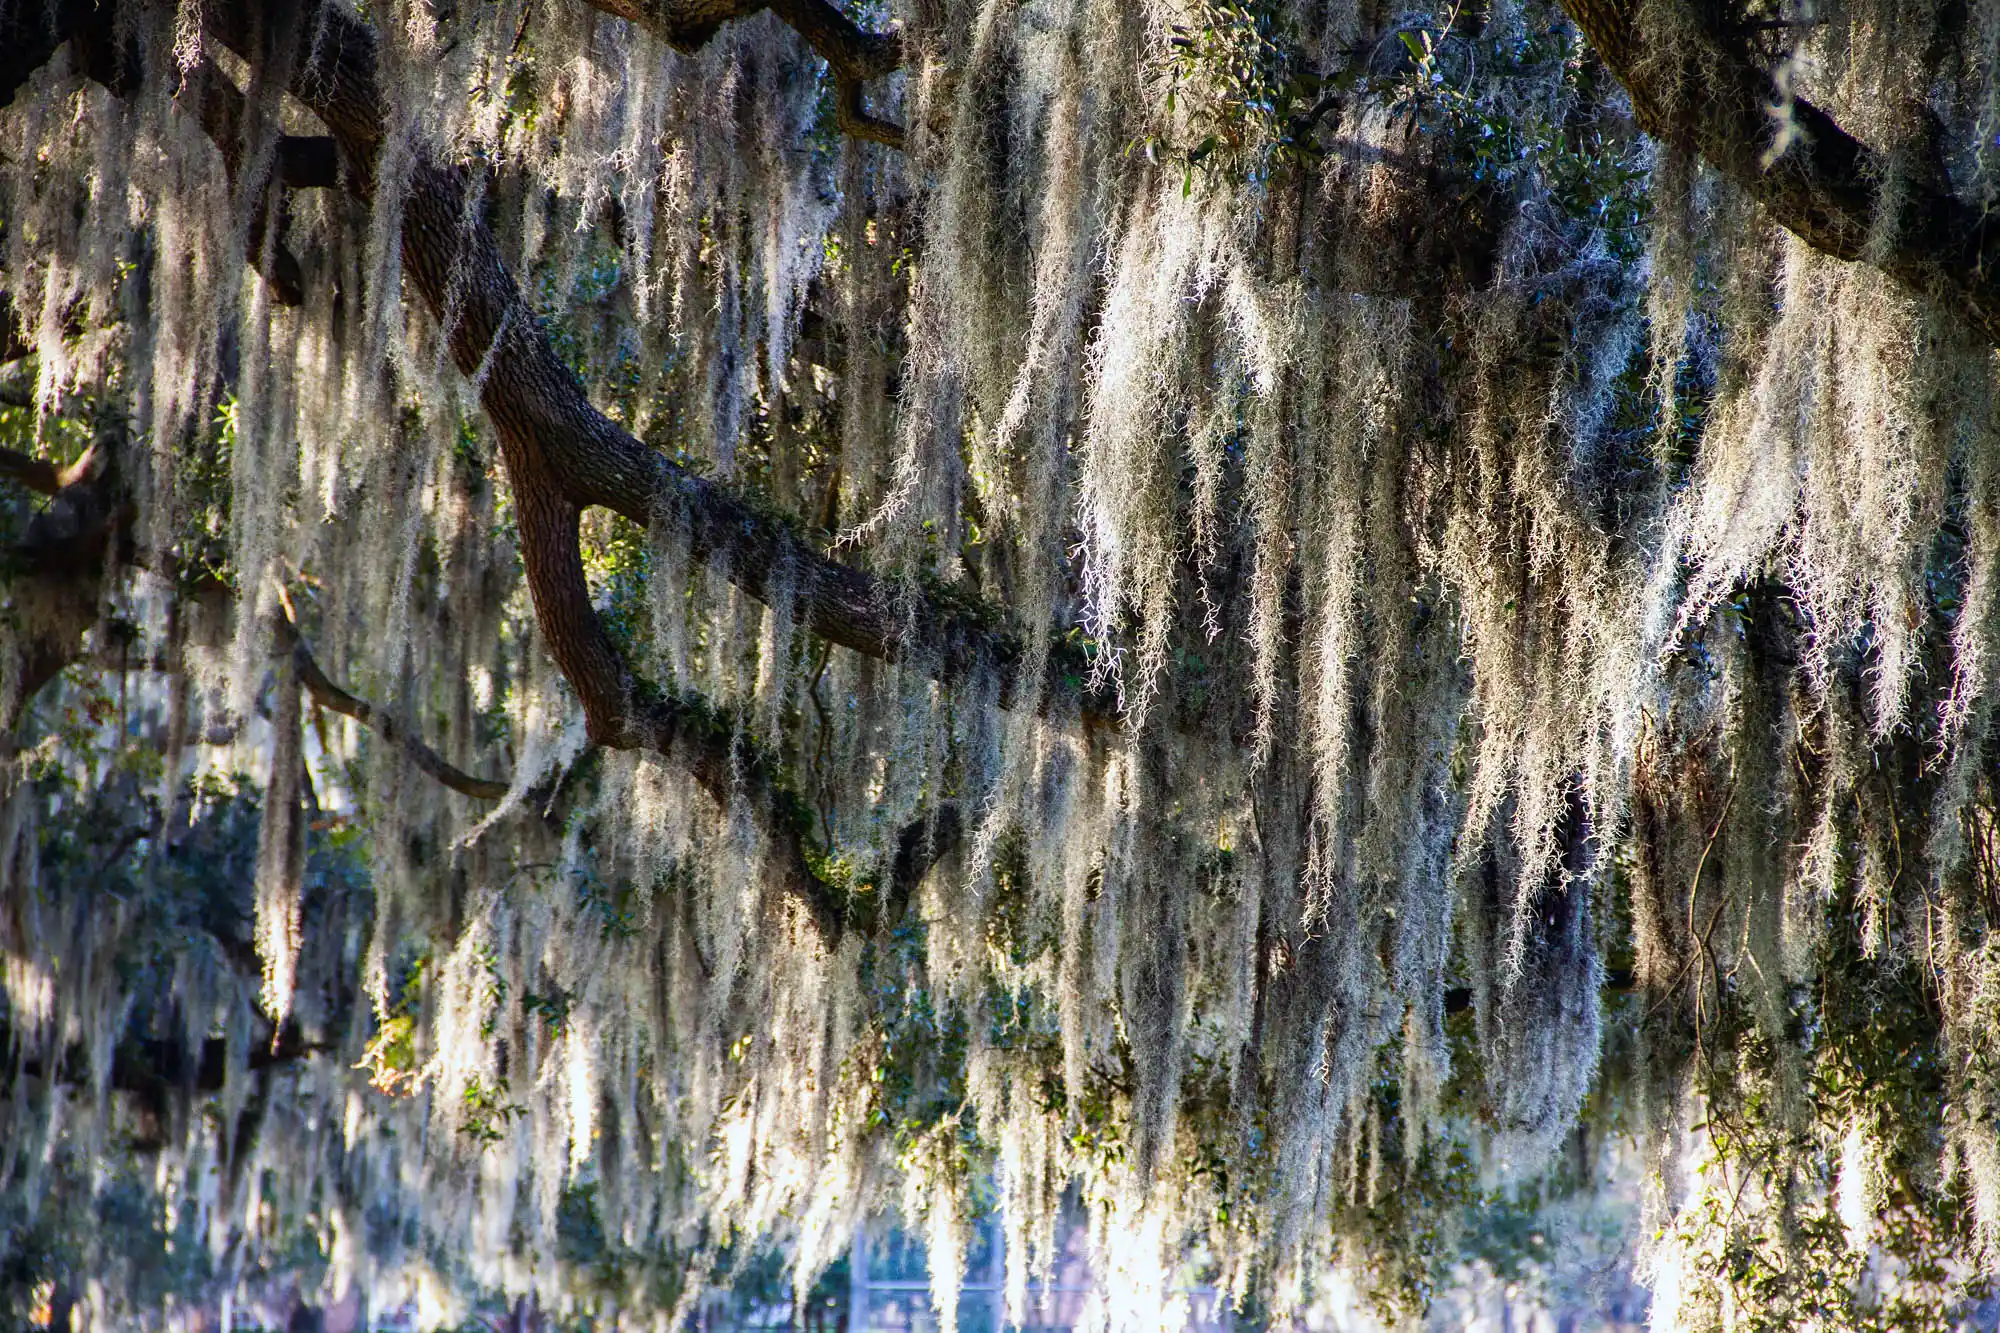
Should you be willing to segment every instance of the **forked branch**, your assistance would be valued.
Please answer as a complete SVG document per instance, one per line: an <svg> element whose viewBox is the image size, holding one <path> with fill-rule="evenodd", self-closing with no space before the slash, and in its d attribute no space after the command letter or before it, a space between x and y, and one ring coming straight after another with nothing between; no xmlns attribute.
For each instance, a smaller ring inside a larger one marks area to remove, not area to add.
<svg viewBox="0 0 2000 1333"><path fill-rule="evenodd" d="M578 522L585 506L602 504L644 525L669 520L686 526L693 555L725 571L747 594L769 601L782 583L797 588L795 612L804 629L885 661L906 661L946 681L994 674L1004 698L1079 698L1082 673L1067 657L1050 664L1050 687L1019 679L1022 648L1002 626L962 604L882 580L825 557L781 521L642 444L595 409L508 274L481 213L466 206L468 182L458 166L421 157L409 173L401 236L404 276L446 328L452 358L463 374L477 375L515 497L522 559L544 642L583 704L592 741L614 748L645 748L679 765L724 808L747 808L756 818L782 885L829 939L842 927L847 890L819 871L806 806L791 793L778 764L735 720L695 698L653 688L636 679L593 608L580 552ZM343 9L307 5L287 30L296 45L275 67L289 70L289 91L324 121L338 147L346 187L370 196L386 123L373 33ZM857 77L894 66L893 39L869 37L806 6L786 10L829 50L837 73ZM958 820L938 817L898 838L889 887L902 896L953 840ZM270 67L260 45L273 40L254 4L220 3L204 7L208 32L258 68ZM205 68L204 121L224 153L245 140L244 102L218 71ZM483 795L493 788L410 749L415 737L396 740L429 771ZM325 697L378 723L382 716L341 690Z"/></svg>

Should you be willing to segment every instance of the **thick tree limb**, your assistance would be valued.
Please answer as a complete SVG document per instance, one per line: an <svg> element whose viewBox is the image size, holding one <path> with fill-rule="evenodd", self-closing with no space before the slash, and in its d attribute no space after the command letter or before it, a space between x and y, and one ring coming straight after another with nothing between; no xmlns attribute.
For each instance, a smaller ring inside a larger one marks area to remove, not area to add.
<svg viewBox="0 0 2000 1333"><path fill-rule="evenodd" d="M878 143L901 151L905 142L902 128L893 122L872 115L866 110L863 84L859 79L843 76L835 76L835 110L837 127L850 137Z"/></svg>
<svg viewBox="0 0 2000 1333"><path fill-rule="evenodd" d="M274 191L271 182L274 177L280 186L289 185L293 176L330 186L338 176L331 166L333 155L330 139L319 152L297 147L287 150L284 135L274 146L269 177L254 183L255 198L246 234L246 251L251 263L265 275L275 302L295 307L304 301L303 270L299 260L286 248L281 239L286 211L281 189ZM221 71L204 59L191 72L191 80L198 84L197 113L204 130L218 149L233 189L240 193L244 187L245 97ZM271 235L272 214L275 207L278 235ZM294 159L288 168L286 157Z"/></svg>
<svg viewBox="0 0 2000 1333"><path fill-rule="evenodd" d="M900 37L893 33L876 33L863 30L828 0L584 0L593 8L626 20L680 51L694 51L704 46L725 23L769 10L800 34L837 75L864 80L887 74L902 65Z"/></svg>
<svg viewBox="0 0 2000 1333"><path fill-rule="evenodd" d="M1024 649L991 612L939 592L893 583L828 558L782 520L635 439L591 405L581 383L558 355L506 269L484 217L466 207L466 180L459 169L422 157L410 174L402 233L405 274L433 311L453 313L449 336L452 358L463 373L481 378L481 401L500 436L517 493L534 506L536 537L565 546L575 519L563 511L600 505L648 527L659 520L686 524L694 558L708 562L744 592L769 604L782 584L794 589L794 614L806 631L876 659L913 664L949 683L994 673L1004 703L1039 694L1045 706L1090 706L1082 685L1089 668L1081 653L1062 647L1053 653L1043 682L1018 679ZM351 168L353 189L368 192L385 131L373 33L343 13L327 8L296 65L291 91L331 128ZM248 5L211 6L206 17L215 36L243 51L250 40Z"/></svg>
<svg viewBox="0 0 2000 1333"><path fill-rule="evenodd" d="M332 188L338 184L338 160L337 147L330 136L279 135L275 149L275 174L282 183L291 188Z"/></svg>
<svg viewBox="0 0 2000 1333"><path fill-rule="evenodd" d="M810 814L782 780L776 762L730 717L636 681L593 608L578 541L581 510L597 503L647 525L660 521L685 524L695 556L720 567L744 591L769 602L783 586L797 587L796 613L809 631L879 658L914 662L948 680L996 671L1012 696L1021 691L1019 643L972 612L898 589L811 550L788 526L640 443L591 406L579 380L559 357L511 278L479 210L467 207L467 182L457 168L420 157L411 169L403 210L402 243L405 278L446 327L451 356L461 372L476 379L513 488L523 562L544 641L583 705L591 740L611 748L644 748L677 761L726 809L742 801L757 813L784 886L829 937L839 929L843 891L819 874L807 835ZM329 7L304 32L290 89L328 125L347 160L351 187L369 193L385 130L373 33ZM217 6L207 15L217 37L249 57L250 19L238 6ZM1074 698L1080 680L1063 680Z"/></svg>
<svg viewBox="0 0 2000 1333"><path fill-rule="evenodd" d="M17 656L17 693L4 701L6 712L0 721L10 725L29 700L75 658L82 637L97 617L106 571L114 565L134 510L115 477L116 450L102 434L77 462L63 468L10 450L1 472L51 497L49 504L31 519L19 544L6 553L8 608L18 629L13 649Z"/></svg>
<svg viewBox="0 0 2000 1333"><path fill-rule="evenodd" d="M804 905L823 937L838 937L844 896L813 868L806 808L782 779L778 764L731 719L693 698L640 691L592 607L579 547L580 505L566 495L539 445L535 392L570 390L570 408L629 448L659 459L590 408L575 378L560 363L503 268L481 221L469 230L484 245L467 247L480 269L465 276L469 293L500 298L478 307L501 312L485 326L488 343L514 323L531 380L514 390L483 394L515 484L524 563L540 621L553 656L583 701L593 741L615 748L644 748L677 761L725 808L740 799L760 814L787 891ZM455 170L427 163L421 169L403 230L405 265L434 313L442 319L461 230L464 181ZM341 689L323 674L287 621L302 682L320 704L362 722L402 750L420 770L453 789L482 800L504 797L508 785L462 772L380 710ZM349 47L364 53L367 96L340 112L345 86L331 88L329 125L363 126L365 134L348 146L352 159L370 170L381 133L380 104L373 98L372 34L342 17L328 24L339 33L332 69L347 70ZM198 69L201 120L232 173L240 171L245 142L245 99L221 72L205 61ZM63 650L35 653L23 673L32 693L72 657L83 626L65 620L58 636ZM32 458L0 456L0 470L46 491L57 478ZM278 261L269 276L280 301L299 300L295 263L273 246ZM474 349L463 321L451 341L460 370L472 375L486 349ZM318 153L300 151L296 172L326 178ZM101 45L104 34L78 25L65 34L88 46ZM302 24L303 56L316 50L310 24ZM94 74L116 91L119 82L100 67ZM254 34L247 22L231 31L241 41ZM489 384L509 379L503 369Z"/></svg>
<svg viewBox="0 0 2000 1333"><path fill-rule="evenodd" d="M23 576L10 585L17 606L35 631L21 638L23 703L73 660L95 613L112 541L130 518L129 506L112 490L101 448L65 467L10 450L0 450L0 472L58 500L34 521L13 558ZM691 695L644 697L629 708L631 748L645 748L681 765L725 809L737 800L762 814L786 877L782 887L803 905L822 938L837 939L850 913L846 892L818 873L806 833L811 821L805 804L787 784L780 763L748 733L741 721ZM280 650L290 651L299 682L316 704L360 722L403 753L419 770L447 787L475 799L498 800L509 792L509 782L476 776L456 767L390 714L339 686L325 674L289 616L280 616L276 626ZM949 804L898 835L884 900L899 912L934 861L957 842L960 820ZM112 669L155 668L158 662L105 662Z"/></svg>
<svg viewBox="0 0 2000 1333"><path fill-rule="evenodd" d="M1824 110L1781 89L1733 35L1722 30L1710 5L1683 2L1647 11L1678 16L1671 32L1650 32L1641 22L1641 0L1562 0L1562 6L1628 92L1637 120L1649 134L1702 157L1811 247L1840 259L1870 261L1906 285L1956 307L1982 337L2000 344L2000 222L1949 194L1941 183L1904 170L1846 132Z"/></svg>
<svg viewBox="0 0 2000 1333"><path fill-rule="evenodd" d="M859 81L881 77L901 67L904 57L900 38L895 32L880 33L863 30L828 0L771 0L771 10L805 39L839 76Z"/></svg>
<svg viewBox="0 0 2000 1333"><path fill-rule="evenodd" d="M0 447L0 476L19 483L40 494L52 496L86 478L90 474L95 450L88 451L75 462L66 466L8 448Z"/></svg>
<svg viewBox="0 0 2000 1333"><path fill-rule="evenodd" d="M896 34L864 31L828 0L771 0L771 11L801 35L827 63L834 76L836 124L849 137L871 141L900 151L904 146L904 131L898 124L872 115L865 109L864 84L896 69L903 63L901 40Z"/></svg>
<svg viewBox="0 0 2000 1333"><path fill-rule="evenodd" d="M827 64L835 81L837 126L848 135L901 150L904 140L902 127L866 112L862 85L902 66L901 40L896 34L864 31L828 0L586 0L593 8L627 20L679 50L694 51L704 45L724 23L769 10L801 36Z"/></svg>
<svg viewBox="0 0 2000 1333"><path fill-rule="evenodd" d="M777 761L733 719L696 700L637 683L593 609L580 552L578 524L583 506L599 503L645 525L661 520L686 524L694 555L719 567L747 593L769 602L780 585L797 587L795 613L809 631L880 659L911 662L947 681L995 672L1008 699L1021 695L1019 643L977 611L889 584L821 555L784 523L642 444L591 407L580 382L558 356L507 272L482 216L467 207L467 183L458 168L421 159L411 172L402 225L403 269L416 292L448 327L449 350L461 372L480 378L482 404L495 427L515 496L524 565L545 642L583 704L592 740L616 748L645 748L679 763L726 809L741 801L757 814L784 890L803 905L824 937L839 934L846 891L820 873L809 839L810 813L784 781ZM384 123L372 32L337 9L313 7L313 19L297 25L290 91L325 121L348 165L350 188L370 194ZM887 887L901 900L954 839L959 820L946 811L898 837ZM227 163L243 142L243 97L211 70L200 111ZM204 15L215 35L254 63L261 21L248 5L215 5ZM67 26L50 30L98 51L105 37L65 10ZM1054 667L1055 694L1080 694L1079 664L1065 660ZM858 71L890 48L879 42L841 59ZM342 691L328 694L347 710L368 707ZM122 87L122 64L114 62L99 74ZM842 40L839 24L826 24L820 40Z"/></svg>
<svg viewBox="0 0 2000 1333"><path fill-rule="evenodd" d="M233 181L241 174L245 150L251 146L246 135L244 95L227 76L206 61L196 67L199 72L190 82L198 82L197 113L205 133L215 144ZM332 137L278 134L271 146L271 176L290 188L329 188L338 184L338 150Z"/></svg>

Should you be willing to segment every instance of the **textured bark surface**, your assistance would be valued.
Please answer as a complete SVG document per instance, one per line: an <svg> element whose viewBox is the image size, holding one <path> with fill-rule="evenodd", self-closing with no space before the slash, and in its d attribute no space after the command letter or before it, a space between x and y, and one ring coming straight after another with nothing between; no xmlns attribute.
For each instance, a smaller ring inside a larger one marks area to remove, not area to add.
<svg viewBox="0 0 2000 1333"><path fill-rule="evenodd" d="M361 1089L379 1137L305 1115L245 1171L323 1158L333 1179L405 1182L385 1205L476 1266L551 1254L548 1213L470 1179L460 1149L509 1141L538 1193L595 1181L604 1236L774 1236L806 1287L863 1209L917 1208L948 1286L993 1162L1011 1248L1077 1199L1160 1299L1196 1243L1276 1319L1311 1266L1435 1254L1432 1202L1542 1163L1628 1129L1624 1055L1646 1039L1644 1135L1681 1133L1693 1053L1806 1087L1787 1006L1841 1018L1812 987L1831 931L1995 994L1990 911L1916 825L1991 817L2000 545L1991 355L1865 259L1979 317L1979 286L1906 218L1906 97L1941 64L1876 58L1897 0L1869 0L1874 26L1736 24L1734 0L1573 1L1631 101L1549 4L1499 16L1358 6L1313 50L1285 45L1331 12L1313 0L1256 5L901 6L923 74L892 94L927 131L916 170L826 134L902 52L816 0L515 0L490 8L120 0L144 68L86 23L5 123L17 165L6 282L30 316L35 392L1 384L16 490L62 493L96 393L84 334L128 328L170 356L106 362L171 406L125 455L146 520L81 607L130 618L65 634L91 646L22 732L80 703L137 740L117 779L47 793L50 896L0 886L0 949L59 981L127 946L173 959L215 934L189 1025L113 974L41 1008L86 1032L159 1034L182 1072L280 1033L230 1020L257 1004L338 1039L299 1103ZM293 848L303 808L322 879L258 872L254 950L167 877L173 839L219 881L246 813ZM293 199L303 302L274 316L286 275L246 271L251 206L329 183L350 194ZM34 1058L140 1094L114 1037L43 1036ZM146 309L67 284L139 254ZM126 143L135 176L103 228L74 225ZM1882 938L1942 902L1969 904L1972 931ZM1091 665L1121 685L1120 736L1092 736ZM1895 757L1904 735L1961 771L1955 796ZM1769 105L1795 83L1860 130L1793 106L1782 154ZM220 832L174 822L239 770L269 779L201 812ZM51 507L46 536L87 532L77 494ZM1948 215L1950 188L1936 171L1910 206ZM354 727L302 727L300 693ZM878 542L835 546L782 510ZM1039 643L1090 637L1042 676ZM53 392L61 437L26 433ZM1927 360L1957 378L1945 418ZM104 913L106 883L147 919ZM1987 1015L1952 1020L1985 1052Z"/></svg>
<svg viewBox="0 0 2000 1333"><path fill-rule="evenodd" d="M901 45L895 34L866 32L827 0L587 0L595 8L634 23L683 52L701 48L725 22L770 10L801 35L832 71L836 87L836 114L840 130L852 137L901 149L905 140L900 126L868 114L864 106L862 84L897 69L902 61Z"/></svg>
<svg viewBox="0 0 2000 1333"><path fill-rule="evenodd" d="M0 464L0 472L49 497L49 502L30 522L20 543L5 554L19 639L19 677L8 682L0 706L10 727L27 703L77 657L83 636L97 620L111 568L117 563L134 509L121 487L116 462L118 432L107 431L76 461L64 468L12 452Z"/></svg>
<svg viewBox="0 0 2000 1333"><path fill-rule="evenodd" d="M1903 180L1892 196L1893 216L1882 216L1883 184L1891 175L1884 154L1854 138L1820 107L1787 92L1716 19L1714 7L1674 0L1678 21L1671 36L1648 33L1639 0L1562 0L1563 8L1628 92L1637 120L1649 134L1700 156L1769 212L1772 218L1816 249L1841 259L1869 261L1911 287L1956 307L1982 339L2000 344L2000 232L1993 220L1927 180ZM1786 114L1793 126L1780 152L1776 139Z"/></svg>

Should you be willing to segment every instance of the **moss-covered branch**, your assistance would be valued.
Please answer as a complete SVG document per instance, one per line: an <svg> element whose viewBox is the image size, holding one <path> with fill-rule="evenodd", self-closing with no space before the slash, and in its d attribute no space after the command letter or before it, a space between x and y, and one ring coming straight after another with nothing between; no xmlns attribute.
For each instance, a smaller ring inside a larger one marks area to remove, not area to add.
<svg viewBox="0 0 2000 1333"><path fill-rule="evenodd" d="M2000 229L1991 215L1960 200L1939 180L1897 168L1886 153L1855 138L1820 107L1790 91L1720 20L1715 6L1680 1L1644 6L1637 0L1562 0L1563 8L1628 92L1637 121L1649 134L1702 158L1766 210L1772 219L1819 251L1845 260L1867 260L1912 288L1957 308L1980 337L2000 344Z"/></svg>

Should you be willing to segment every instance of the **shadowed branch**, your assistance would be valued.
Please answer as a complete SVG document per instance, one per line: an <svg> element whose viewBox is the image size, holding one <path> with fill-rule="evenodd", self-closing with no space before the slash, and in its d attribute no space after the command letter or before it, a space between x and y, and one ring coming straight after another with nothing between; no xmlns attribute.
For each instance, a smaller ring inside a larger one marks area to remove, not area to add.
<svg viewBox="0 0 2000 1333"><path fill-rule="evenodd" d="M478 777L456 767L417 736L407 731L393 716L340 687L324 674L289 615L280 615L276 621L279 650L289 649L302 687L318 706L351 718L400 750L419 770L453 791L481 800L497 800L508 794L508 781Z"/></svg>
<svg viewBox="0 0 2000 1333"><path fill-rule="evenodd" d="M1742 34L1723 27L1714 7L1678 0L1668 5L1642 4L1640 0L1561 0L1564 9L1627 91L1637 121L1651 135L1701 157L1814 249L1839 259L1868 261L1908 286L1956 308L1982 338L2000 344L2000 223L1950 194L1941 182L1898 169L1883 153L1857 140L1821 108L1785 89L1742 44ZM1670 33L1648 28L1666 18L1673 22Z"/></svg>
<svg viewBox="0 0 2000 1333"><path fill-rule="evenodd" d="M837 124L844 134L900 150L904 144L904 130L893 122L870 115L865 108L863 85L902 66L903 48L898 34L865 31L828 0L586 0L594 9L623 18L679 50L692 52L705 44L724 23L768 10L799 34L826 63L834 79Z"/></svg>

